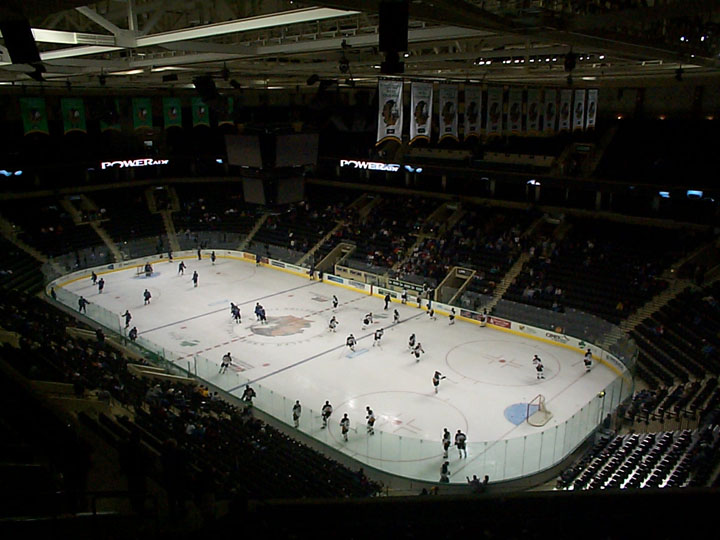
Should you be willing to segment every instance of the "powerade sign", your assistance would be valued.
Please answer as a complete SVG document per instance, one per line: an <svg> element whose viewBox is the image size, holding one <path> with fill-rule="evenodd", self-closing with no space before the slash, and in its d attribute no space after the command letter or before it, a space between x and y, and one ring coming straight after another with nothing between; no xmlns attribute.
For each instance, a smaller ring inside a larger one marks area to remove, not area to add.
<svg viewBox="0 0 720 540"><path fill-rule="evenodd" d="M170 161L167 159L156 160L151 158L140 158L142 159L128 160L122 160L105 162L101 162L101 169L103 170L113 168L133 168L151 166L167 165Z"/></svg>
<svg viewBox="0 0 720 540"><path fill-rule="evenodd" d="M341 168L349 168L367 170L389 172L396 172L402 167L398 164L376 162L360 160L351 160L341 159L339 163Z"/></svg>

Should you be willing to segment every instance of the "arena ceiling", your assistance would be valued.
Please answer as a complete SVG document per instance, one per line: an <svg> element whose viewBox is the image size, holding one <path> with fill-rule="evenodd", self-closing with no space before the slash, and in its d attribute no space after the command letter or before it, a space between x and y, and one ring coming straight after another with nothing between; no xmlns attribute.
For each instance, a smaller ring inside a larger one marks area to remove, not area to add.
<svg viewBox="0 0 720 540"><path fill-rule="evenodd" d="M25 17L31 24L43 67L12 63L6 47L0 45L0 84L142 89L190 88L194 77L212 75L218 88L292 88L305 85L311 76L343 86L375 86L383 57L378 50L378 0L320 0L314 3L285 0L108 0L88 5L82 0L2 0L0 22ZM609 0L409 0L409 49L404 55L405 79L470 81L509 84L567 84L566 54L574 54L573 83L597 86L666 84L676 78L680 67L684 78L714 77L720 74L720 34L714 22L720 21L720 3L712 0L646 0L635 2Z"/></svg>

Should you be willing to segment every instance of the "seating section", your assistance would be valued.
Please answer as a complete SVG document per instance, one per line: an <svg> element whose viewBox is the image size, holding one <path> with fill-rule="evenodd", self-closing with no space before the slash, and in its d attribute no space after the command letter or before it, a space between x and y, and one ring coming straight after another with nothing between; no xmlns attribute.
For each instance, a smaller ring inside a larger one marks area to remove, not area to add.
<svg viewBox="0 0 720 540"><path fill-rule="evenodd" d="M101 225L115 242L123 243L142 238L163 236L165 232L161 217L153 214L149 210L144 189L140 188L130 188L93 192L92 198L100 209L105 209L104 215L109 219Z"/></svg>
<svg viewBox="0 0 720 540"><path fill-rule="evenodd" d="M43 275L40 269L40 263L32 257L11 243L3 239L0 239L0 250L3 254L2 262L0 264L0 288L11 289L32 294L40 291L43 287Z"/></svg>
<svg viewBox="0 0 720 540"><path fill-rule="evenodd" d="M687 487L686 486L708 485L717 464L720 447L720 428L716 425L709 425L700 429L668 432L603 436L574 464L561 474L557 484L557 488L573 490Z"/></svg>
<svg viewBox="0 0 720 540"><path fill-rule="evenodd" d="M205 231L223 231L246 235L252 228L257 218L258 212L258 206L245 203L242 192L242 186L237 183L219 183L210 185L202 184L179 184L174 186L180 202L181 211L173 214L173 219L175 227L179 236L186 231L194 232Z"/></svg>

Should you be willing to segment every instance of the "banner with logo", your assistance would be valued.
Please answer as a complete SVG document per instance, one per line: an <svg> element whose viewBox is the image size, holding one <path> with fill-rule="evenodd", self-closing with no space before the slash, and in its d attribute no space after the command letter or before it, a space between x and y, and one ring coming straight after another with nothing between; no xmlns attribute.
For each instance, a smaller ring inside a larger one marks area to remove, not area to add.
<svg viewBox="0 0 720 540"><path fill-rule="evenodd" d="M227 96L224 105L219 112L218 125L234 125L234 108L235 102L233 96Z"/></svg>
<svg viewBox="0 0 720 540"><path fill-rule="evenodd" d="M510 133L516 135L521 133L522 129L522 89L513 88L509 90L508 96L509 100L508 113L508 129Z"/></svg>
<svg viewBox="0 0 720 540"><path fill-rule="evenodd" d="M87 133L85 108L83 100L79 98L61 98L61 109L62 113L64 134L75 131L85 133Z"/></svg>
<svg viewBox="0 0 720 540"><path fill-rule="evenodd" d="M586 129L595 129L597 111L598 93L598 89L589 89L587 96L587 106L586 123L585 125Z"/></svg>
<svg viewBox="0 0 720 540"><path fill-rule="evenodd" d="M451 85L441 84L439 87L439 122L440 130L439 141L449 138L459 141L458 124L458 85Z"/></svg>
<svg viewBox="0 0 720 540"><path fill-rule="evenodd" d="M488 98L487 113L486 130L488 135L500 135L502 130L503 100L503 87L490 87L488 90Z"/></svg>
<svg viewBox="0 0 720 540"><path fill-rule="evenodd" d="M174 97L163 97L163 110L164 128L167 129L174 127L182 128L182 110L180 98Z"/></svg>
<svg viewBox="0 0 720 540"><path fill-rule="evenodd" d="M99 122L101 132L112 130L117 131L121 131L120 116L120 104L118 98L103 100L101 105L102 109L100 113L101 114Z"/></svg>
<svg viewBox="0 0 720 540"><path fill-rule="evenodd" d="M543 132L550 134L554 133L556 131L557 121L557 91L553 89L546 89L544 92L543 119Z"/></svg>
<svg viewBox="0 0 720 540"><path fill-rule="evenodd" d="M528 89L527 94L526 128L528 134L534 135L538 135L540 131L540 93L538 89Z"/></svg>
<svg viewBox="0 0 720 540"><path fill-rule="evenodd" d="M152 107L150 98L133 98L132 101L133 123L133 127L135 130L144 129L152 129L153 126L152 121Z"/></svg>
<svg viewBox="0 0 720 540"><path fill-rule="evenodd" d="M563 89L560 93L560 103L558 116L559 122L559 131L567 131L570 129L571 115L571 110L572 90L568 89Z"/></svg>
<svg viewBox="0 0 720 540"><path fill-rule="evenodd" d="M573 131L578 130L582 130L584 126L585 98L585 89L576 89L575 92L573 108Z"/></svg>
<svg viewBox="0 0 720 540"><path fill-rule="evenodd" d="M192 113L193 127L202 126L210 127L209 110L207 105L200 96L194 96L191 101Z"/></svg>
<svg viewBox="0 0 720 540"><path fill-rule="evenodd" d="M47 120L45 98L39 98L29 97L27 98L19 98L22 119L23 119L24 134L38 133L49 134L49 129Z"/></svg>
<svg viewBox="0 0 720 540"><path fill-rule="evenodd" d="M410 120L410 145L419 140L430 141L431 131L433 96L433 83L413 82L411 88L411 106L412 116Z"/></svg>
<svg viewBox="0 0 720 540"><path fill-rule="evenodd" d="M471 137L480 137L482 102L482 88L478 86L465 85L465 91L464 102L465 106L464 119L464 137L466 140Z"/></svg>
<svg viewBox="0 0 720 540"><path fill-rule="evenodd" d="M402 105L403 82L394 80L380 80L378 84L378 117L377 144L390 140L401 141L403 121L403 103Z"/></svg>

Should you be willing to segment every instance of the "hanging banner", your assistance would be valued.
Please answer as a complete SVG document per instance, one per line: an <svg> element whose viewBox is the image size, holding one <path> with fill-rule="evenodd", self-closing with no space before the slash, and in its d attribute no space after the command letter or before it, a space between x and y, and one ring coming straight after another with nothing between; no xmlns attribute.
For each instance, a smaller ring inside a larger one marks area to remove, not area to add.
<svg viewBox="0 0 720 540"><path fill-rule="evenodd" d="M63 121L64 134L75 131L85 133L87 134L85 109L83 100L79 98L63 98L61 101L61 106Z"/></svg>
<svg viewBox="0 0 720 540"><path fill-rule="evenodd" d="M202 126L210 127L209 110L207 105L200 96L194 96L191 101L192 111L193 127Z"/></svg>
<svg viewBox="0 0 720 540"><path fill-rule="evenodd" d="M458 86L441 84L439 87L439 123L440 129L439 142L447 138L459 141L458 124Z"/></svg>
<svg viewBox="0 0 720 540"><path fill-rule="evenodd" d="M234 98L231 96L227 96L225 102L224 106L219 113L218 126L227 125L234 125Z"/></svg>
<svg viewBox="0 0 720 540"><path fill-rule="evenodd" d="M100 114L101 114L99 122L101 132L112 130L117 131L121 131L120 118L120 106L118 98L108 99L102 101Z"/></svg>
<svg viewBox="0 0 720 540"><path fill-rule="evenodd" d="M465 105L464 122L464 136L465 140L471 137L480 137L481 121L482 99L482 88L479 86L466 85L464 100Z"/></svg>
<svg viewBox="0 0 720 540"><path fill-rule="evenodd" d="M144 129L152 129L152 107L150 98L132 98L133 126L135 130Z"/></svg>
<svg viewBox="0 0 720 540"><path fill-rule="evenodd" d="M410 145L419 140L424 140L429 141L431 133L432 106L433 102L433 84L429 83L413 82L411 88L411 104L412 116L410 122Z"/></svg>
<svg viewBox="0 0 720 540"><path fill-rule="evenodd" d="M554 89L546 89L544 92L543 121L543 132L550 134L555 133L557 122L557 91Z"/></svg>
<svg viewBox="0 0 720 540"><path fill-rule="evenodd" d="M516 135L520 134L522 130L522 89L513 88L509 90L508 97L509 97L508 120L508 129L511 134Z"/></svg>
<svg viewBox="0 0 720 540"><path fill-rule="evenodd" d="M168 129L172 127L182 127L182 110L180 98L174 97L163 97L163 116L165 129Z"/></svg>
<svg viewBox="0 0 720 540"><path fill-rule="evenodd" d="M595 129L597 111L598 89L588 89L586 123L585 125L586 129Z"/></svg>
<svg viewBox="0 0 720 540"><path fill-rule="evenodd" d="M501 134L502 128L503 100L503 88L499 87L490 87L488 90L488 94L487 117L486 126L487 134L492 136Z"/></svg>
<svg viewBox="0 0 720 540"><path fill-rule="evenodd" d="M559 122L559 131L567 131L570 129L571 113L572 90L568 89L563 89L560 93Z"/></svg>
<svg viewBox="0 0 720 540"><path fill-rule="evenodd" d="M526 128L529 135L538 135L540 131L539 123L540 115L540 106L539 101L540 97L540 93L538 89L528 89L527 96Z"/></svg>
<svg viewBox="0 0 720 540"><path fill-rule="evenodd" d="M576 89L575 93L573 111L573 131L578 130L582 130L584 126L585 98L585 89Z"/></svg>
<svg viewBox="0 0 720 540"><path fill-rule="evenodd" d="M24 134L37 133L49 134L45 102L45 98L34 98L19 98L22 119L23 119Z"/></svg>
<svg viewBox="0 0 720 540"><path fill-rule="evenodd" d="M401 141L403 121L403 111L402 100L403 82L392 80L380 80L378 84L378 119L377 144L390 140Z"/></svg>

